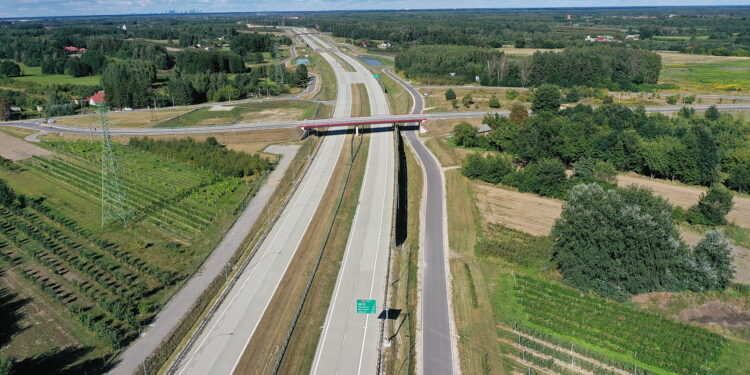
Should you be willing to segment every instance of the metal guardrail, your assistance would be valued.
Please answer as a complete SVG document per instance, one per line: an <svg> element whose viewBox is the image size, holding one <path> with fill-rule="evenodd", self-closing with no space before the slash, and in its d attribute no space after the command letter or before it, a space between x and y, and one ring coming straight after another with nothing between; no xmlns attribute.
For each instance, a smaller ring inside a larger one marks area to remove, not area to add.
<svg viewBox="0 0 750 375"><path fill-rule="evenodd" d="M211 319L214 315L231 290L255 256L259 248L270 232L292 198L309 171L309 167L320 149L322 141L317 144L312 157L306 165L304 174L302 174L278 212L267 226L259 240L255 244L250 254L242 264L238 270L232 277L231 281L225 286L216 302L212 306L208 313L201 322L197 329L193 333L188 341L182 349L177 357L172 363L165 373L170 375L176 372L180 363L181 363ZM289 166L294 169L294 164Z"/></svg>

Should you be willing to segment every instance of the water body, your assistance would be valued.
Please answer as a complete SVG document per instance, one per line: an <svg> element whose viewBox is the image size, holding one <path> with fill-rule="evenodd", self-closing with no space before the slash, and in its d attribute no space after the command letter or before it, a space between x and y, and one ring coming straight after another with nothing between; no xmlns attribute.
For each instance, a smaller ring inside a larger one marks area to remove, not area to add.
<svg viewBox="0 0 750 375"><path fill-rule="evenodd" d="M310 60L306 58L298 58L295 63L296 65L305 64L309 64L310 62Z"/></svg>
<svg viewBox="0 0 750 375"><path fill-rule="evenodd" d="M364 57L360 57L360 60L364 61L366 63L371 66L384 66L385 64L379 60L374 58Z"/></svg>

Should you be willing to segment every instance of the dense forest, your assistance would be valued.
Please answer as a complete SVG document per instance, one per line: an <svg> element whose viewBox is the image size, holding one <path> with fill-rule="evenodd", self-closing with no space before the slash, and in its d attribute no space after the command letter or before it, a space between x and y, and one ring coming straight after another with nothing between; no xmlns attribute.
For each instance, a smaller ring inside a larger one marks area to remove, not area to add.
<svg viewBox="0 0 750 375"><path fill-rule="evenodd" d="M648 51L605 46L590 46L578 48L568 48L560 52L538 52L529 57L512 58L494 49L467 46L425 45L414 47L397 55L395 65L397 69L404 71L407 77L435 78L460 84L476 81L477 76L483 85L511 86L535 86L543 84L553 84L566 87L578 86L603 87L614 89L636 89L638 84L655 84L658 80L661 64L660 55Z"/></svg>

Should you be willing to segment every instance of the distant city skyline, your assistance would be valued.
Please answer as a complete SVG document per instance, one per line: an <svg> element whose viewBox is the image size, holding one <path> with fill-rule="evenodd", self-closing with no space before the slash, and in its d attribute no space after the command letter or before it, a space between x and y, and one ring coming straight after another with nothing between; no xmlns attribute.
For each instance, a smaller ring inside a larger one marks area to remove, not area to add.
<svg viewBox="0 0 750 375"><path fill-rule="evenodd" d="M427 9L455 9L456 1L438 0L427 2L416 0L383 0L375 2L360 0L294 0L283 2L267 0L92 0L0 0L0 18L12 18L58 16L111 15L117 15L157 13L165 13L171 10L180 13L194 11L204 13L229 12L300 11L360 10ZM538 8L561 7L664 6L709 6L750 5L750 0L720 0L716 1L696 0L632 0L626 3L610 0L510 0L506 1L488 0L467 0L460 3L461 8Z"/></svg>

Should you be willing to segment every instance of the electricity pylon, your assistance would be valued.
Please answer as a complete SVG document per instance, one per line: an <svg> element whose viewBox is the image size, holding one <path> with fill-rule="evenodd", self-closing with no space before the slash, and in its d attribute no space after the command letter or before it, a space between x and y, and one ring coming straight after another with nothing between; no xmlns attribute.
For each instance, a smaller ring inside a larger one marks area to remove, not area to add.
<svg viewBox="0 0 750 375"><path fill-rule="evenodd" d="M120 222L124 226L126 226L128 215L125 205L125 198L121 186L122 185L117 167L116 158L112 145L107 116L108 108L104 105L99 106L100 122L102 133L101 176L101 201L102 219L101 224L103 228L108 223L114 221Z"/></svg>
<svg viewBox="0 0 750 375"><path fill-rule="evenodd" d="M276 58L275 67L275 77L274 79L275 83L278 87L282 87L284 84L283 68L283 64L281 64L281 55L279 50L278 45L274 44L274 53Z"/></svg>

